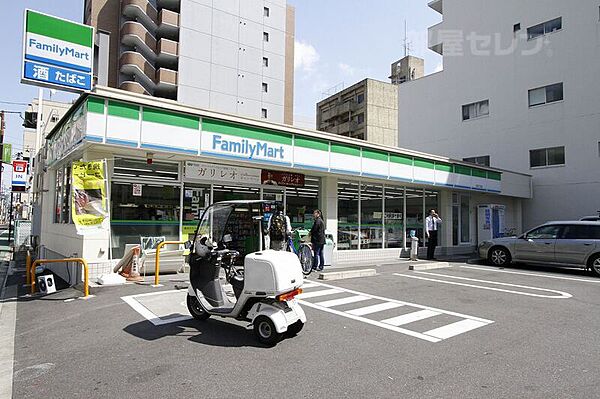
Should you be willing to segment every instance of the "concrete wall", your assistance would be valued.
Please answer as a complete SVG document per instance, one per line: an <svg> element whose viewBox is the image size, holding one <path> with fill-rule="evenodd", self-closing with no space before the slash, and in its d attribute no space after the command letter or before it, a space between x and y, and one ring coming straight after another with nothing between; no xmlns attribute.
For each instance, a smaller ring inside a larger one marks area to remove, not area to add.
<svg viewBox="0 0 600 399"><path fill-rule="evenodd" d="M396 86L387 83L369 79L367 85L366 105L367 109L365 114L366 132L366 140L370 142L396 147L398 144L397 138L398 124L398 116L397 103L398 91Z"/></svg>
<svg viewBox="0 0 600 399"><path fill-rule="evenodd" d="M600 30L597 1L587 0L572 2L549 0L542 3L513 0L494 2L467 0L463 2L445 1L443 22L431 30L433 35L450 31L462 35L463 41L445 39L444 71L400 86L399 91L399 146L459 158L490 155L491 166L508 169L533 175L534 199L523 203L525 229L551 219L573 219L597 212L600 186L597 172L600 166L599 148L600 104L600 80L597 75L597 66L600 62ZM566 165L557 167L529 168L529 150L565 145ZM564 101L532 108L528 107L528 90L559 82L564 82ZM563 18L563 29L532 41L521 37L529 27L559 17ZM489 99L490 116L462 122L462 105ZM472 48L467 38L470 32L492 39L487 54L479 55L481 47ZM514 51L502 56L501 51L509 49L514 36L513 25L521 23ZM462 43L462 55L455 54Z"/></svg>
<svg viewBox="0 0 600 399"><path fill-rule="evenodd" d="M192 0L181 0L181 13L178 100L183 103L197 107L261 119L261 109L267 109L267 120L284 123L284 108L286 95L291 95L292 103L288 97L287 107L293 109L293 90L290 94L290 80L293 89L293 72L285 70L291 56L293 64L293 49L286 45L287 24L293 24L293 13L288 13L285 0L269 1L265 0L223 1L216 2ZM269 32L269 42L263 41L263 32ZM269 17L263 16L263 7L269 8ZM262 83L268 83L268 92L262 92ZM263 67L263 57L268 58L268 67ZM286 80L288 85L286 94Z"/></svg>

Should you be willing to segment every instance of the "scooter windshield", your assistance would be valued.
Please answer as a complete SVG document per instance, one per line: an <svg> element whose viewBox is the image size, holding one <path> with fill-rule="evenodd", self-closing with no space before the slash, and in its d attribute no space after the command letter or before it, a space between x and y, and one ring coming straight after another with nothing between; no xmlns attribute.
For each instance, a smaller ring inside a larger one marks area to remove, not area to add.
<svg viewBox="0 0 600 399"><path fill-rule="evenodd" d="M207 209L204 213L198 227L197 239L203 237L207 237L212 241L218 243L222 242L227 222L234 208L229 204L215 204Z"/></svg>

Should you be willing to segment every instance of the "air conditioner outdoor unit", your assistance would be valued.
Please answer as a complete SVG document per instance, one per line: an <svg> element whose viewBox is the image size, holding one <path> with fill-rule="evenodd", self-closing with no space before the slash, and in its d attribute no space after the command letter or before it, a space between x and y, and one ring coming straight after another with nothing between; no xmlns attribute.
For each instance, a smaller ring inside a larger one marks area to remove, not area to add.
<svg viewBox="0 0 600 399"><path fill-rule="evenodd" d="M56 292L56 288L54 276L53 274L39 276L37 276L37 284L38 288L41 293L48 294Z"/></svg>

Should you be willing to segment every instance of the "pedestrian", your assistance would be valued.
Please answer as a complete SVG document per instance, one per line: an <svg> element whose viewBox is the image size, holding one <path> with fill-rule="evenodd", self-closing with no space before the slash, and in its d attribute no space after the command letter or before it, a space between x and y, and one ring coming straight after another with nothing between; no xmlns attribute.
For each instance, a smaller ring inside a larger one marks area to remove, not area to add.
<svg viewBox="0 0 600 399"><path fill-rule="evenodd" d="M324 266L324 257L323 250L325 243L325 226L322 217L321 211L317 209L313 213L313 219L314 217L313 225L310 232L311 241L313 248L314 256L312 270L322 271Z"/></svg>
<svg viewBox="0 0 600 399"><path fill-rule="evenodd" d="M435 249L438 244L438 231L442 222L442 220L436 212L435 209L431 209L429 214L426 218L426 236L428 240L427 247L427 260L435 260Z"/></svg>
<svg viewBox="0 0 600 399"><path fill-rule="evenodd" d="M269 219L267 225L267 230L269 234L269 248L278 251L283 251L287 250L287 245L291 236L291 223L289 217L284 212L282 204L278 203L275 210Z"/></svg>

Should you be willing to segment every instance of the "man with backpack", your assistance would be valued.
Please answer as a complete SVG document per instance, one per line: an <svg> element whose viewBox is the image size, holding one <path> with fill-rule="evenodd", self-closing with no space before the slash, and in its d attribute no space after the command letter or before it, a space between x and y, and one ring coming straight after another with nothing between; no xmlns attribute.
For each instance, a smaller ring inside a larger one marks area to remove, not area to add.
<svg viewBox="0 0 600 399"><path fill-rule="evenodd" d="M286 251L288 240L291 235L292 228L290 220L288 216L284 214L282 205L278 203L276 209L270 217L267 225L267 229L270 243L269 247L274 250L281 251Z"/></svg>

